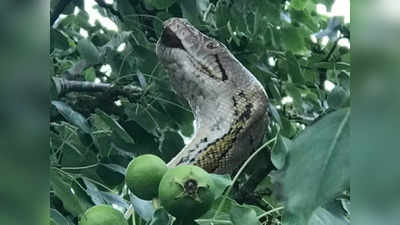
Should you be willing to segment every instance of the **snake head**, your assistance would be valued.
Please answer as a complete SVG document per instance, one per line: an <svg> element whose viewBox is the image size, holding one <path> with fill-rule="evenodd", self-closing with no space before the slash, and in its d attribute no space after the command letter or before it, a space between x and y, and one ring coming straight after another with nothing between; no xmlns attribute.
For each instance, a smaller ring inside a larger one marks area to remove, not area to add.
<svg viewBox="0 0 400 225"><path fill-rule="evenodd" d="M202 33L189 23L186 19L180 18L170 18L163 23L164 31L160 39L160 44L164 45L171 48L178 48L183 50L187 52L197 59L204 58L208 56L222 53L226 51L226 47L221 43L214 39L207 36ZM212 63L204 61L203 63Z"/></svg>
<svg viewBox="0 0 400 225"><path fill-rule="evenodd" d="M228 76L224 64L224 59L231 58L229 52L223 44L216 40L205 35L189 23L186 19L178 18L171 18L163 23L164 29L162 34L157 44L156 52L160 60L166 65L167 69L172 69L174 74L177 70L188 69L197 71L186 71L194 77L191 78L187 76L185 78L193 80L196 79L195 75L202 76L207 76L210 78L223 81L228 80Z"/></svg>

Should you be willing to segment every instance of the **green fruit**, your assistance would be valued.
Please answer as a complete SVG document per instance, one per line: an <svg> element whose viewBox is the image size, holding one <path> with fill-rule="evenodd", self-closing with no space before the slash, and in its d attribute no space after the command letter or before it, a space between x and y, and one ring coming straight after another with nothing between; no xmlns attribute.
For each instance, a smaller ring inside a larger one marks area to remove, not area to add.
<svg viewBox="0 0 400 225"><path fill-rule="evenodd" d="M146 200L150 200L158 196L158 188L160 181L165 173L167 172L167 166L165 162L157 156L149 154L145 154L138 157L132 160L128 166L125 179L129 189L137 196L142 199Z"/></svg>
<svg viewBox="0 0 400 225"><path fill-rule="evenodd" d="M159 190L159 196L161 204L169 213L178 218L184 218L187 220L195 219L201 216L209 210L214 200L215 195L214 190L215 190L214 183L209 174L201 168L193 165L181 165L167 171L160 183Z"/></svg>
<svg viewBox="0 0 400 225"><path fill-rule="evenodd" d="M80 225L128 225L128 223L125 219L123 214L119 211L107 205L96 205L96 206L89 208L80 219L79 224Z"/></svg>

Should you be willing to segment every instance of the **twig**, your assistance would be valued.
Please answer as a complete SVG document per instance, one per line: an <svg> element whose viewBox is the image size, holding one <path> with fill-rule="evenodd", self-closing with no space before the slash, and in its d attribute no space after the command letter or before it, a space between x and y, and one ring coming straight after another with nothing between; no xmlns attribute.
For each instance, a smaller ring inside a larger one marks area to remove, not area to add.
<svg viewBox="0 0 400 225"><path fill-rule="evenodd" d="M122 22L124 22L124 18L123 17L119 11L114 9L115 8L111 7L113 6L106 3L102 0L95 0L96 2L99 6L104 8L108 10L114 15L118 17L121 21Z"/></svg>
<svg viewBox="0 0 400 225"><path fill-rule="evenodd" d="M125 219L130 219L128 218L132 215L134 215L134 209L132 204L130 204L128 208L124 214Z"/></svg>
<svg viewBox="0 0 400 225"><path fill-rule="evenodd" d="M336 49L338 45L338 43L342 38L343 37L338 37L340 38L336 39L331 49L324 60L322 60L322 62L327 61L325 62L329 62L329 61Z"/></svg>
<svg viewBox="0 0 400 225"><path fill-rule="evenodd" d="M129 96L141 93L142 89L139 87L131 85L119 86L107 83L97 83L85 81L75 81L69 80L62 78L53 77L52 79L54 83L56 90L57 95L60 96L64 95L70 92L110 92L116 95L124 95Z"/></svg>
<svg viewBox="0 0 400 225"><path fill-rule="evenodd" d="M280 207L278 207L268 211L262 214L257 217L259 219L268 215L273 214L271 213L279 211L285 208L282 206Z"/></svg>
<svg viewBox="0 0 400 225"><path fill-rule="evenodd" d="M98 163L90 165L87 166L77 167L61 167L61 170L80 170L93 168L98 166L100 164Z"/></svg>
<svg viewBox="0 0 400 225"><path fill-rule="evenodd" d="M323 68L319 68L318 70L319 76L319 87L320 89L324 89L324 83L327 79L327 69ZM329 62L338 45L339 40L343 37L339 37L341 38L336 39L332 47L325 58L322 60L320 61L323 62Z"/></svg>
<svg viewBox="0 0 400 225"><path fill-rule="evenodd" d="M72 2L72 0L60 0L60 2L56 5L54 10L51 16L50 21L50 26L53 26L55 22L58 18L60 15L64 10L68 4Z"/></svg>

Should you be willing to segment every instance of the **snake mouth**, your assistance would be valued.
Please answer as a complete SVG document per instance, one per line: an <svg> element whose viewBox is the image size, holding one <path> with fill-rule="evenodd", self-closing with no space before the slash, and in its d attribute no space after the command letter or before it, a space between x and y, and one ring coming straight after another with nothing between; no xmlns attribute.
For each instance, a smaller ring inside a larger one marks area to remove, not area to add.
<svg viewBox="0 0 400 225"><path fill-rule="evenodd" d="M181 41L176 35L169 27L165 27L161 37L161 43L165 46L171 48L178 48L184 50L186 50L185 49Z"/></svg>

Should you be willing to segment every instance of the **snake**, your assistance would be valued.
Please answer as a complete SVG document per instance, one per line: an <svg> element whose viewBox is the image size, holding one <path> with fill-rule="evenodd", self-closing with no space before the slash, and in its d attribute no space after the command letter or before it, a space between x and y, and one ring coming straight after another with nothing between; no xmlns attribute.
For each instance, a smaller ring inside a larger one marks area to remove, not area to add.
<svg viewBox="0 0 400 225"><path fill-rule="evenodd" d="M175 167L182 164L190 164L198 166L210 173L222 174L233 173L249 156L260 144L265 134L268 122L268 99L265 89L252 73L240 63L223 43L202 33L185 19L175 17L164 21L162 33L156 45L156 54L160 62L169 75L171 85L177 95L183 97L188 103L194 115L195 132L192 138L175 157L168 162L168 167Z"/></svg>

